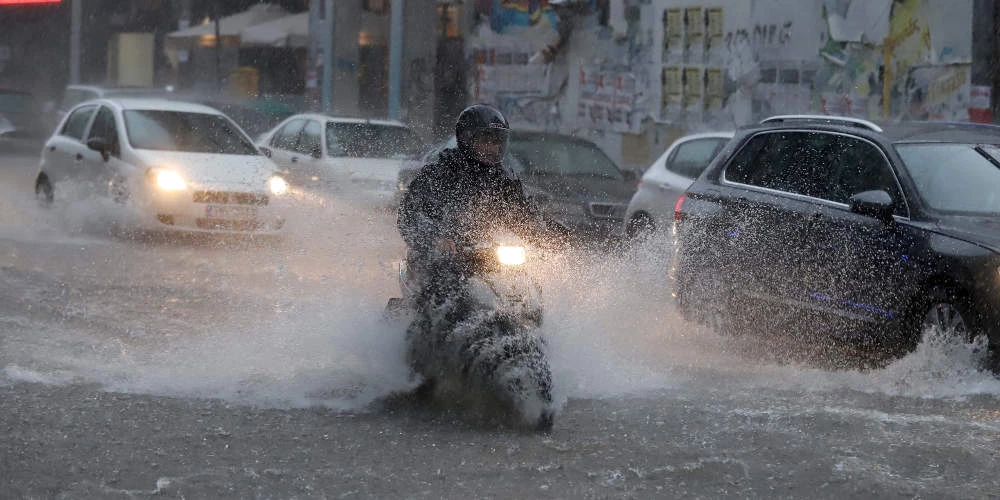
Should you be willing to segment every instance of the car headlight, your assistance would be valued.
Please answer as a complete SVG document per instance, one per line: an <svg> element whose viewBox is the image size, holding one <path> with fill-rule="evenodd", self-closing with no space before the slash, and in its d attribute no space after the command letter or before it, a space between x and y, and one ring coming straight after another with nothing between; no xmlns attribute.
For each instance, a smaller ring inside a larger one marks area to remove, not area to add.
<svg viewBox="0 0 1000 500"><path fill-rule="evenodd" d="M496 249L496 254L499 262L504 265L510 265L514 266L524 264L526 260L526 252L524 247L520 246L498 246Z"/></svg>
<svg viewBox="0 0 1000 500"><path fill-rule="evenodd" d="M273 195L280 196L287 192L288 188L288 184L283 178L276 176L271 177L268 183L269 189Z"/></svg>
<svg viewBox="0 0 1000 500"><path fill-rule="evenodd" d="M175 191L187 189L187 184L180 174L171 170L155 170L151 173L154 176L157 187L162 190L167 191Z"/></svg>

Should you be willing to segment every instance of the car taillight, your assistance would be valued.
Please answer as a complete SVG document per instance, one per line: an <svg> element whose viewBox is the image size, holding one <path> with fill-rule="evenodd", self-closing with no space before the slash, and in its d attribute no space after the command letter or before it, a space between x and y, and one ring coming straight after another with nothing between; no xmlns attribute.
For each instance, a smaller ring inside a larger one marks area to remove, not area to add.
<svg viewBox="0 0 1000 500"><path fill-rule="evenodd" d="M683 205L686 199L686 194L682 194L678 199L675 206L674 215L674 220L679 221L683 219L684 215L682 209L683 209Z"/></svg>

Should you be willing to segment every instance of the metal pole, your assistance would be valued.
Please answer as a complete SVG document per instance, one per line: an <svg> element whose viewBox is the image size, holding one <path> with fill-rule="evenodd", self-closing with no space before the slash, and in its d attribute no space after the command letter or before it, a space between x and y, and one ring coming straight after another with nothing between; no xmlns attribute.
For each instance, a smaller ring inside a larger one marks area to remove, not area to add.
<svg viewBox="0 0 1000 500"><path fill-rule="evenodd" d="M321 13L321 2L314 0L309 2L309 40L307 66L306 70L307 78L307 92L310 111L316 111L317 102L319 87L319 76L317 73L320 51L320 34L322 30L323 23Z"/></svg>
<svg viewBox="0 0 1000 500"><path fill-rule="evenodd" d="M222 88L221 53L222 47L222 43L220 27L220 12L219 5L217 2L214 7L215 54L215 72L217 89L221 90Z"/></svg>
<svg viewBox="0 0 1000 500"><path fill-rule="evenodd" d="M70 73L69 78L71 85L80 83L81 44L82 10L82 0L71 0L71 26L70 49Z"/></svg>
<svg viewBox="0 0 1000 500"><path fill-rule="evenodd" d="M1000 21L1000 0L994 0L992 7L992 17L993 21L991 43L992 54L991 55L992 68L991 81L991 111L993 123L1000 123L1000 67L997 65L1000 64L1000 24L996 24Z"/></svg>
<svg viewBox="0 0 1000 500"><path fill-rule="evenodd" d="M334 0L325 0L325 13L323 36L323 57L324 55L322 90L322 108L325 113L333 113L333 76L334 56L333 52L334 48L333 38L334 34Z"/></svg>
<svg viewBox="0 0 1000 500"><path fill-rule="evenodd" d="M400 110L401 92L401 77L403 34L403 20L404 0L392 0L391 5L390 50L389 83L389 119L399 120L401 116Z"/></svg>

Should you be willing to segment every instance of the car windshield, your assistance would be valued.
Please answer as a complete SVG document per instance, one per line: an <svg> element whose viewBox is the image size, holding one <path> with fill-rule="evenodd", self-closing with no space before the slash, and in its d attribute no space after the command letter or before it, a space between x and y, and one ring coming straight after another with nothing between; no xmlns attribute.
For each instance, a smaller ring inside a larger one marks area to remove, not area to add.
<svg viewBox="0 0 1000 500"><path fill-rule="evenodd" d="M898 144L896 149L906 165L916 187L925 203L933 209L945 212L1000 215L1000 148L992 145L980 146L973 144Z"/></svg>
<svg viewBox="0 0 1000 500"><path fill-rule="evenodd" d="M531 136L517 134L512 137L510 145L511 153L525 164L527 171L533 174L569 176L600 177L623 179L623 174L607 156L595 145L569 138L561 138L543 135Z"/></svg>
<svg viewBox="0 0 1000 500"><path fill-rule="evenodd" d="M398 126L360 123L328 122L327 127L327 144L328 156L341 157L391 159L401 159L410 158L420 155L423 151L424 145L414 132L407 128Z"/></svg>
<svg viewBox="0 0 1000 500"><path fill-rule="evenodd" d="M133 148L140 149L203 153L242 155L258 155L257 150L234 123L224 116L206 113L154 110L126 110L124 115L129 141Z"/></svg>

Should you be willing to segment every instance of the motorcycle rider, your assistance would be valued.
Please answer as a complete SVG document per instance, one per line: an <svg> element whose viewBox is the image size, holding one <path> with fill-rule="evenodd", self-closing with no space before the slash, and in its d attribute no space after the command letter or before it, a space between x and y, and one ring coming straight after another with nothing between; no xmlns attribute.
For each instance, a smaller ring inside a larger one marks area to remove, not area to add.
<svg viewBox="0 0 1000 500"><path fill-rule="evenodd" d="M467 108L460 114L456 126L457 148L444 149L436 162L426 165L411 183L398 209L398 229L409 249L407 261L419 273L425 273L427 285L439 284L443 274L450 274L448 258L455 250L455 242L461 239L469 229L481 223L491 223L511 229L521 237L536 244L561 240L566 236L565 230L556 224L544 221L524 194L523 186L515 174L503 164L509 141L510 130L508 122L498 110L487 105L477 104Z"/></svg>
<svg viewBox="0 0 1000 500"><path fill-rule="evenodd" d="M409 249L407 260L412 275L417 277L417 288L412 304L417 314L407 332L409 360L414 371L425 375L425 382L417 391L418 398L428 397L434 390L434 374L439 372L435 365L444 353L462 352L460 364L469 367L480 354L472 336L465 340L449 340L449 335L474 307L466 292L466 280L457 246L473 238L478 230L501 227L536 246L549 246L563 241L567 233L561 226L543 220L534 209L515 174L503 165L511 132L508 123L498 110L485 105L472 105L461 113L456 125L457 148L445 149L436 162L426 165L410 184L398 210L398 228ZM540 430L552 429L552 412L543 413L537 425ZM546 375L539 383L542 390L549 394L551 382Z"/></svg>

